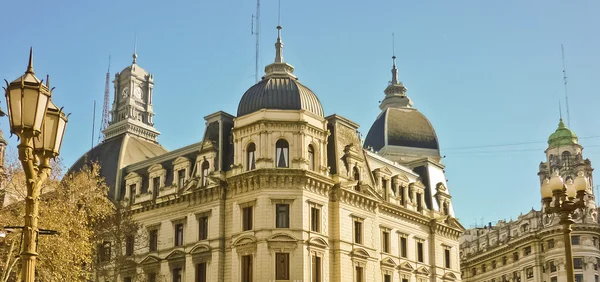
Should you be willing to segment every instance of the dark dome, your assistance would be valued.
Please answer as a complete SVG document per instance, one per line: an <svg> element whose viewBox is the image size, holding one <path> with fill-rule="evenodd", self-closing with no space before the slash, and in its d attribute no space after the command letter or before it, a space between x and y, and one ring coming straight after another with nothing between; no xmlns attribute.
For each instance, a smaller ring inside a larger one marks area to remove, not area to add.
<svg viewBox="0 0 600 282"><path fill-rule="evenodd" d="M372 147L376 152L387 145L439 150L437 137L432 125L424 115L415 109L411 108L389 108L382 112L370 128L364 143L364 148Z"/></svg>
<svg viewBox="0 0 600 282"><path fill-rule="evenodd" d="M237 116L239 117L245 115L264 109L295 110L305 110L324 118L324 112L321 103L315 94L308 88L300 83L297 79L290 77L267 77L247 90L241 99L238 107Z"/></svg>

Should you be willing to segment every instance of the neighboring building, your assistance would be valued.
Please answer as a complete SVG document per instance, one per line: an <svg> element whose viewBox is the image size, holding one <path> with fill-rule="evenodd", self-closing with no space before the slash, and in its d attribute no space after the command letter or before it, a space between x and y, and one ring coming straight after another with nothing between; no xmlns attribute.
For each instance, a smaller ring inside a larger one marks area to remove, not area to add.
<svg viewBox="0 0 600 282"><path fill-rule="evenodd" d="M279 33L277 40L275 62L265 67L265 76L242 96L236 116L220 111L205 117L206 129L202 141L167 153L156 141L157 132L152 125L152 78L135 63L117 75L115 101L112 112L113 121L105 131L106 140L78 161L70 171L77 170L89 160L100 161L113 198L130 207L135 220L143 224L149 238L141 248L134 248L130 239L122 251L131 258L129 267L118 273L119 281L131 281L140 274L150 281L165 275L168 281L380 281L389 282L460 281L458 239L464 229L455 218L450 194L447 188L436 135L429 121L413 107L404 87L398 80L394 56L393 77L381 106L382 111L369 132L363 150L356 123L335 114L326 117L318 97L295 77L293 66L283 61L283 44ZM109 257L111 245L107 242L105 246Z"/></svg>
<svg viewBox="0 0 600 282"><path fill-rule="evenodd" d="M460 246L461 270L463 281L501 282L510 281L527 282L525 281L548 282L566 281L565 254L562 226L558 224L558 216L546 214L542 211L532 210L526 214L520 215L516 221L499 221L494 227L490 223L487 227L470 229L462 236ZM598 281L600 257L600 227L597 216L598 212L593 191L590 187L586 202L587 206L583 211L579 210L574 213L575 223L572 227L572 239L575 274L576 281ZM582 157L583 146L579 145L577 136L565 126L561 118L558 128L549 138L546 153L547 161L540 164L539 168L540 184L545 179L550 177L552 172L558 170L564 180L572 179L582 170L593 188L592 168L590 160Z"/></svg>

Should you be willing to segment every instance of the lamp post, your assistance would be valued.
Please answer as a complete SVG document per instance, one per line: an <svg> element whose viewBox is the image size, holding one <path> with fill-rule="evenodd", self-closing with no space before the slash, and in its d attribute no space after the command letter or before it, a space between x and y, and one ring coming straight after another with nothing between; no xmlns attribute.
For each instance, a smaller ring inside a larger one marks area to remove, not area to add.
<svg viewBox="0 0 600 282"><path fill-rule="evenodd" d="M575 210L585 208L585 199L587 194L588 182L581 170L573 182L570 179L565 183L557 171L555 171L550 179L545 179L541 186L541 193L542 199L545 209L545 213L550 214L557 214L560 218L559 224L562 225L563 237L565 244L565 254L567 277L567 282L574 282L574 273L572 249L571 234L571 226L574 222L571 216Z"/></svg>
<svg viewBox="0 0 600 282"><path fill-rule="evenodd" d="M38 224L39 204L39 197L42 184L48 177L51 169L49 160L58 156L67 122L67 117L51 100L52 89L47 78L46 85L36 77L33 68L33 60L32 49L30 49L29 64L25 74L10 83L5 80L6 84L5 90L11 134L16 134L20 140L18 147L19 159L22 164L26 178L27 194L25 200L26 206L25 223L23 229L23 247L20 254L21 264L21 276L24 282L33 282L35 278L35 265L38 254L36 248L36 241L39 234Z"/></svg>

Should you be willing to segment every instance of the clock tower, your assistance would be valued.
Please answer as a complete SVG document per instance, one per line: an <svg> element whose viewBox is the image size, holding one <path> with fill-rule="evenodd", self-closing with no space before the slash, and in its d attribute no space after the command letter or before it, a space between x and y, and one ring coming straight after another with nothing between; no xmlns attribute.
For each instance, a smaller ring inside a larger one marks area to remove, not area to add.
<svg viewBox="0 0 600 282"><path fill-rule="evenodd" d="M160 133L154 128L153 118L154 114L152 106L153 89L154 85L153 80L153 76L137 65L137 54L134 53L132 64L124 69L119 73L115 73L114 87L115 87L113 103L111 113L111 120L108 127L103 132L106 139L109 139L127 133L137 136L152 142L157 143L157 138Z"/></svg>

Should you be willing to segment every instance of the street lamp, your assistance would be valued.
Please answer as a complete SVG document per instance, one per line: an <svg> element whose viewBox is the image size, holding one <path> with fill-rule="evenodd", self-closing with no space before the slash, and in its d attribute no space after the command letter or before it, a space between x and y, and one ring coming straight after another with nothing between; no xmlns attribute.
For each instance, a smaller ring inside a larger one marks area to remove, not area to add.
<svg viewBox="0 0 600 282"><path fill-rule="evenodd" d="M47 78L46 85L36 77L33 68L33 59L32 48L30 50L28 67L25 74L10 83L6 82L5 90L11 133L17 135L21 141L18 147L19 159L22 163L26 178L27 188L25 223L23 230L23 246L20 256L22 265L21 274L25 282L33 282L35 278L35 265L38 254L36 248L36 239L40 232L38 228L39 198L41 186L50 174L50 159L58 157L68 117L50 101L52 91Z"/></svg>
<svg viewBox="0 0 600 282"><path fill-rule="evenodd" d="M565 183L557 170L555 171L550 179L545 179L541 186L541 193L542 199L545 209L545 213L550 214L558 214L560 218L559 224L563 226L563 236L565 243L565 255L567 275L568 282L574 282L574 274L572 248L571 235L571 226L574 222L572 219L572 215L575 210L585 208L585 198L587 194L588 182L582 171L579 171L574 182L570 179Z"/></svg>

